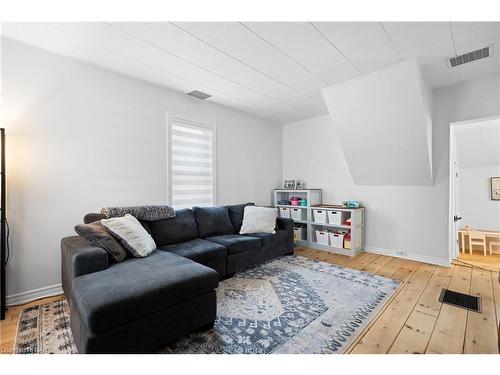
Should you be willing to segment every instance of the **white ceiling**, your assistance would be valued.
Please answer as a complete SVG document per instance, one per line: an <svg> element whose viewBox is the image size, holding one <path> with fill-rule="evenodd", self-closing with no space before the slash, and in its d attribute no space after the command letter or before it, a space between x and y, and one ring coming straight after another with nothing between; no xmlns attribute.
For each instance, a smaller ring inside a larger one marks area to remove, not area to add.
<svg viewBox="0 0 500 375"><path fill-rule="evenodd" d="M436 88L454 84L481 76L500 72L500 60L496 50L493 58L475 62L453 69L447 67L445 58L493 44L497 50L500 45L500 22L451 23L447 22L382 22L175 22L149 23L129 22L125 23L2 23L2 34L13 39L173 89L183 93L196 89L212 95L209 101L254 114L279 123L290 122L328 113L319 89L342 82L405 59L419 57L424 75L432 87Z"/></svg>
<svg viewBox="0 0 500 375"><path fill-rule="evenodd" d="M462 167L500 166L500 119L496 119L478 123L456 126L455 135L459 166Z"/></svg>

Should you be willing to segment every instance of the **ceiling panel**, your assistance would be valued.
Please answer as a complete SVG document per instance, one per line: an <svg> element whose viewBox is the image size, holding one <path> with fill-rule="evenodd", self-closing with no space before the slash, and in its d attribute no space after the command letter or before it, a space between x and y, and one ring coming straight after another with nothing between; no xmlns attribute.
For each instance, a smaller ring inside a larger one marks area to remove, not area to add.
<svg viewBox="0 0 500 375"><path fill-rule="evenodd" d="M243 22L243 24L252 30L257 34L264 39L269 40L276 37L280 34L294 26L298 22Z"/></svg>
<svg viewBox="0 0 500 375"><path fill-rule="evenodd" d="M452 22L451 26L458 54L481 48L493 42L497 48L497 52L500 42L500 22Z"/></svg>
<svg viewBox="0 0 500 375"><path fill-rule="evenodd" d="M76 37L80 37L84 34L86 27L87 23L85 22L55 22L53 23L46 23L46 25Z"/></svg>
<svg viewBox="0 0 500 375"><path fill-rule="evenodd" d="M38 47L55 53L72 56L79 43L79 39L69 34L60 31L41 23L18 23L2 22L2 35L9 37L27 44L34 45Z"/></svg>
<svg viewBox="0 0 500 375"><path fill-rule="evenodd" d="M311 74L310 72L300 65L296 63L290 59L283 64L268 72L267 75L272 78L280 82L290 82L299 78L307 76Z"/></svg>
<svg viewBox="0 0 500 375"><path fill-rule="evenodd" d="M203 40L210 40L220 33L227 33L229 28L231 28L234 23L232 22L173 22L178 26Z"/></svg>
<svg viewBox="0 0 500 375"><path fill-rule="evenodd" d="M86 24L83 33L79 35L82 39L111 51L117 52L123 55L132 57L134 56L135 50L140 41L121 31L111 26L104 23L91 22Z"/></svg>
<svg viewBox="0 0 500 375"><path fill-rule="evenodd" d="M254 79L245 83L245 86L257 92L264 93L268 96L275 99L287 98L301 93L288 87L272 79L262 75Z"/></svg>
<svg viewBox="0 0 500 375"><path fill-rule="evenodd" d="M270 42L309 70L314 73L326 69L331 66L346 61L341 53L312 26L308 23L297 23L292 27L276 36L275 38L270 39Z"/></svg>
<svg viewBox="0 0 500 375"><path fill-rule="evenodd" d="M132 34L148 43L171 53L193 64L203 68L215 74L238 83L244 82L258 75L259 73L231 57L209 46L195 37L188 34L173 24L169 23L117 23L112 25L126 33Z"/></svg>
<svg viewBox="0 0 500 375"><path fill-rule="evenodd" d="M345 61L338 64L333 65L328 68L314 74L327 82L332 85L348 80L361 75L361 73L349 62Z"/></svg>
<svg viewBox="0 0 500 375"><path fill-rule="evenodd" d="M377 22L367 22L363 23L347 22L318 22L313 25L318 28L325 37L330 41L360 70L365 73L402 60L381 24Z"/></svg>
<svg viewBox="0 0 500 375"><path fill-rule="evenodd" d="M330 85L324 81L316 77L315 75L309 74L309 75L301 78L290 83L290 86L308 96L311 96L318 92L322 88Z"/></svg>
<svg viewBox="0 0 500 375"><path fill-rule="evenodd" d="M180 27L205 41L210 45L222 51L251 66L261 72L267 73L287 62L287 58L282 54L259 37L250 31L241 24L236 22L227 24L225 28L210 39L197 28L191 28L187 25L183 23L177 23Z"/></svg>
<svg viewBox="0 0 500 375"><path fill-rule="evenodd" d="M405 59L416 57L437 56L451 56L455 53L451 31L449 22L384 22L383 25L398 51L401 56Z"/></svg>

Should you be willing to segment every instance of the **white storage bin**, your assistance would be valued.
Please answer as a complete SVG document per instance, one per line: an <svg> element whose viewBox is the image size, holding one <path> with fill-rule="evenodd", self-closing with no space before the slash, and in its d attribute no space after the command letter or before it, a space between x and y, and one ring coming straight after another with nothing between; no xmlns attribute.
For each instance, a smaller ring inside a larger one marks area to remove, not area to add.
<svg viewBox="0 0 500 375"><path fill-rule="evenodd" d="M300 240L305 240L305 235L304 237L305 232L305 228L303 227L294 227L294 239L295 241Z"/></svg>
<svg viewBox="0 0 500 375"><path fill-rule="evenodd" d="M317 223L327 223L327 215L326 210L313 210L313 221Z"/></svg>
<svg viewBox="0 0 500 375"><path fill-rule="evenodd" d="M330 224L339 225L343 225L345 221L348 217L348 213L343 211L327 211L328 221Z"/></svg>
<svg viewBox="0 0 500 375"><path fill-rule="evenodd" d="M292 219L297 220L305 220L305 209L299 208L290 208L291 216Z"/></svg>
<svg viewBox="0 0 500 375"><path fill-rule="evenodd" d="M328 246L329 244L329 234L327 231L317 230L316 231L316 235L317 243L319 244Z"/></svg>
<svg viewBox="0 0 500 375"><path fill-rule="evenodd" d="M330 246L338 248L343 248L344 234L332 232L329 233L330 242Z"/></svg>
<svg viewBox="0 0 500 375"><path fill-rule="evenodd" d="M284 207L279 207L279 209L280 217L287 218L291 218L290 212L290 208Z"/></svg>

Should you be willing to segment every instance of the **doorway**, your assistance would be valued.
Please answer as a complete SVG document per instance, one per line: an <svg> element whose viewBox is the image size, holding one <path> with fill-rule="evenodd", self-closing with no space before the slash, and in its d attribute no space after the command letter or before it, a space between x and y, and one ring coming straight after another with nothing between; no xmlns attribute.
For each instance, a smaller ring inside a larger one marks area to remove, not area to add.
<svg viewBox="0 0 500 375"><path fill-rule="evenodd" d="M469 264L487 269L500 270L500 202L492 191L492 178L500 177L500 116L450 123L449 191L449 251L450 261Z"/></svg>

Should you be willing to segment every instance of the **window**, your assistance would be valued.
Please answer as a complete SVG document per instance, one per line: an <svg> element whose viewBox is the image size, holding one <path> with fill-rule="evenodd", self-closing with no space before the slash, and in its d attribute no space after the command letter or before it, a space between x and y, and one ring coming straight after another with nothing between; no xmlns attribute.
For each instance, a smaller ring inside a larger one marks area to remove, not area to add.
<svg viewBox="0 0 500 375"><path fill-rule="evenodd" d="M216 204L215 171L215 125L203 123L176 116L170 116L168 132L169 148L169 202L175 209L196 206L212 206Z"/></svg>

